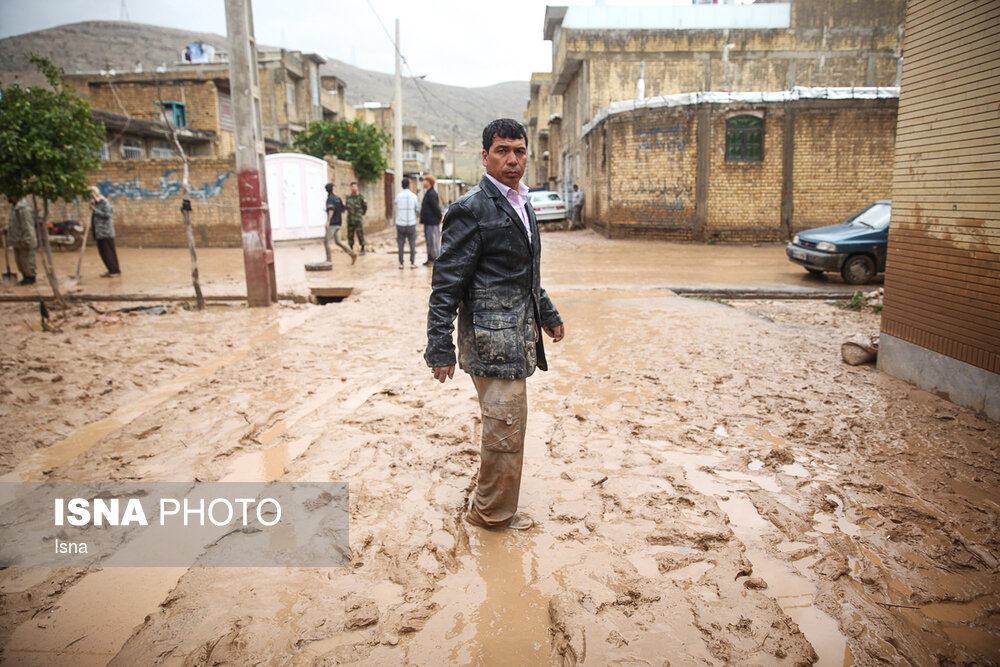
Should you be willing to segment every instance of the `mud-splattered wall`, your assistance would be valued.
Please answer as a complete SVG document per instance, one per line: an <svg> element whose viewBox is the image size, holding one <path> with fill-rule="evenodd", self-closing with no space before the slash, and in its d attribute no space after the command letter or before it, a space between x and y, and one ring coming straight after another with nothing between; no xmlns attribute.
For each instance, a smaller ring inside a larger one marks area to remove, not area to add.
<svg viewBox="0 0 1000 667"><path fill-rule="evenodd" d="M587 223L608 237L643 236L685 240L752 242L784 240L800 229L835 223L872 201L889 197L892 184L893 146L897 99L800 101L783 103L758 103L699 104L642 109L608 116L587 133L585 147L589 176L585 182ZM726 128L728 119L749 113L763 120L763 159L759 161L730 161L726 159Z"/></svg>

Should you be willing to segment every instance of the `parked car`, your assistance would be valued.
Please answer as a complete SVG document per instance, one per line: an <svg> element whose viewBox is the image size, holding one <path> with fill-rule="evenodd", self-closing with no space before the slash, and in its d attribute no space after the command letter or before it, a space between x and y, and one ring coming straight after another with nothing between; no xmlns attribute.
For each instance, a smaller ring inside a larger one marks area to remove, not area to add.
<svg viewBox="0 0 1000 667"><path fill-rule="evenodd" d="M529 192L528 197L533 208L538 222L564 221L567 215L567 211L565 203L559 193L553 191L542 190Z"/></svg>
<svg viewBox="0 0 1000 667"><path fill-rule="evenodd" d="M785 249L790 261L802 265L813 275L821 275L825 272L838 272L848 284L862 284L870 282L876 274L885 270L891 207L891 200L880 200L853 214L839 224L811 229L797 233Z"/></svg>

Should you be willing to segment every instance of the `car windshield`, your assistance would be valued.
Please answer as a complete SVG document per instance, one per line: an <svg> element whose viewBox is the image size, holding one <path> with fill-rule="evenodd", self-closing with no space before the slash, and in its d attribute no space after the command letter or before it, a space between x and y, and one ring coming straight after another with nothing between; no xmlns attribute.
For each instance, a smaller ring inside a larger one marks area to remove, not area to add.
<svg viewBox="0 0 1000 667"><path fill-rule="evenodd" d="M560 196L556 193L548 192L540 192L538 193L532 193L531 196L532 201L536 202L549 201L558 201Z"/></svg>
<svg viewBox="0 0 1000 667"><path fill-rule="evenodd" d="M890 220L891 206L888 204L876 203L849 217L844 223L854 226L866 227L878 230L885 229L889 224Z"/></svg>

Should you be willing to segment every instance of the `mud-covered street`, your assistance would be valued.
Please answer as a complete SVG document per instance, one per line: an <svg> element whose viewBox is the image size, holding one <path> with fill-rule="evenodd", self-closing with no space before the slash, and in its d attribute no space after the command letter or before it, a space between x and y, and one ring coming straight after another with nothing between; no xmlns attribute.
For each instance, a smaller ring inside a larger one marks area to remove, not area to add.
<svg viewBox="0 0 1000 667"><path fill-rule="evenodd" d="M59 334L39 331L37 303L0 304L0 481L344 481L350 484L350 566L345 568L8 568L0 572L0 663L16 665L385 664L915 665L1000 663L1000 424L876 371L872 365L847 366L839 347L850 334L879 332L878 313L846 311L825 300L711 300L680 297L664 287L695 284L843 288L834 277L819 284L785 260L781 247L746 249L605 240L590 232L544 234L542 280L566 323L567 339L547 347L550 369L528 379L529 411L521 505L538 523L530 531L483 531L460 520L478 465L478 403L469 377L438 385L422 361L430 270L398 270L387 241L350 267L341 255L332 273L305 277L298 264L322 252L317 245L279 255L279 284L353 287L350 298L324 306L285 302L269 310L217 304L200 313L170 301L164 314L120 313L129 303L74 305ZM238 286L239 266L208 285ZM182 287L187 266L170 269ZM778 256L758 266L765 250Z"/></svg>

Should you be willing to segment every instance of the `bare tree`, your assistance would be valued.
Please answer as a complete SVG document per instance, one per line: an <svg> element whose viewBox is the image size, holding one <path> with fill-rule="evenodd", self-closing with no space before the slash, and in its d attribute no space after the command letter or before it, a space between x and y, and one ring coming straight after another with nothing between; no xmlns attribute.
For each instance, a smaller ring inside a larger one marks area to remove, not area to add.
<svg viewBox="0 0 1000 667"><path fill-rule="evenodd" d="M170 132L173 143L182 161L183 167L182 188L186 196L183 200L181 209L191 261L191 273L198 309L203 311L205 307L205 301L200 287L198 263L192 224L190 218L191 208L191 190L189 180L189 168L188 159L178 137L175 125L167 116L164 101L160 92L158 80L157 83L157 94L159 111L165 124Z"/></svg>

